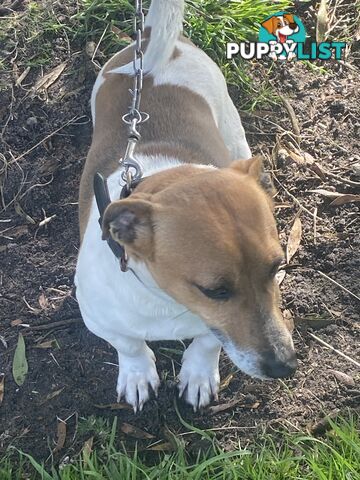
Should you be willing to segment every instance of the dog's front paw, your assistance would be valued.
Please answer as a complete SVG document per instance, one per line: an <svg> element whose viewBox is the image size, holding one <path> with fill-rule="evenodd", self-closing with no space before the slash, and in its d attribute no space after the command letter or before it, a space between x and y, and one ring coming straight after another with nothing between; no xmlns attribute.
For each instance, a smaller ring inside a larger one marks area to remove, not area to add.
<svg viewBox="0 0 360 480"><path fill-rule="evenodd" d="M153 352L147 347L147 349L140 355L134 357L119 355L119 372L117 384L117 388L118 402L123 397L125 397L126 402L132 405L135 413L142 410L144 403L149 399L149 385L151 386L156 395L160 383L155 364L155 358Z"/></svg>
<svg viewBox="0 0 360 480"><path fill-rule="evenodd" d="M194 411L209 404L214 397L217 401L220 378L218 367L214 366L211 367L203 364L195 365L189 361L185 360L179 374L179 396L184 395L186 402L193 406Z"/></svg>

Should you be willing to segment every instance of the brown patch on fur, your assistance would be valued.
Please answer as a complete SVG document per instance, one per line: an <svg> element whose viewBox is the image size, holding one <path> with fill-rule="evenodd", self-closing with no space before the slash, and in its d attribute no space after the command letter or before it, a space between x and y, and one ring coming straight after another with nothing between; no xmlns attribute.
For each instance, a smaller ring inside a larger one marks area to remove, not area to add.
<svg viewBox="0 0 360 480"><path fill-rule="evenodd" d="M203 98L186 88L167 85L153 86L153 78L144 76L142 99L142 109L150 114L150 120L141 126L141 140L136 151L142 153L161 152L166 155L170 153L185 162L192 163L209 163L219 166L224 166L230 163L230 155L216 126L209 106ZM81 239L86 228L93 192L93 176L97 171L107 177L118 168L118 161L125 151L127 140L127 129L121 118L127 112L130 100L129 90L132 86L132 79L126 75L108 73L111 70L127 63L132 59L132 47L128 47L112 57L105 69L105 81L99 90L96 99L96 119L91 146L81 178L79 199L80 231Z"/></svg>

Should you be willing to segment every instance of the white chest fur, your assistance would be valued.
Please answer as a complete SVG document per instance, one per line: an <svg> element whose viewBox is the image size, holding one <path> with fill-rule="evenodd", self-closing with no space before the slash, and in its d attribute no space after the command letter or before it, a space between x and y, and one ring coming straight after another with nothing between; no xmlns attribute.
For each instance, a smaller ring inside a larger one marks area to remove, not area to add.
<svg viewBox="0 0 360 480"><path fill-rule="evenodd" d="M200 318L188 311L184 306L179 304L158 287L145 265L130 261L129 266L136 274L130 271L125 273L120 270L119 263L107 244L101 240L101 231L98 221L99 214L94 200L92 205L88 224L79 254L75 279L77 290L77 297L82 315L86 325L93 333L109 341L120 335L147 340L172 340L190 338L207 333L207 328ZM111 199L119 198L120 187L119 182L120 170L109 176L108 183Z"/></svg>

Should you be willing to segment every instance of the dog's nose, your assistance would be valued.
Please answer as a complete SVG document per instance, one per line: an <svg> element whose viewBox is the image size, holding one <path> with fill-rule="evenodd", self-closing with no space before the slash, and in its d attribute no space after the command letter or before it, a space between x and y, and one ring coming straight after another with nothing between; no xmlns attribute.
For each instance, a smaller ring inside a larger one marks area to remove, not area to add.
<svg viewBox="0 0 360 480"><path fill-rule="evenodd" d="M295 353L291 353L291 355L284 361L277 358L273 352L268 352L263 356L262 369L265 375L272 378L281 378L288 377L292 376L295 372L298 364L297 359Z"/></svg>

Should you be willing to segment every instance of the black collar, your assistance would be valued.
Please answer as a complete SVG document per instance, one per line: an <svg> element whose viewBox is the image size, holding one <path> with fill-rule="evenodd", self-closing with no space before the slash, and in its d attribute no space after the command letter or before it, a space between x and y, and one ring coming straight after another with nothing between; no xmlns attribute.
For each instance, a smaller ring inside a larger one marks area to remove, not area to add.
<svg viewBox="0 0 360 480"><path fill-rule="evenodd" d="M111 202L111 200L107 183L107 179L98 172L96 172L94 176L93 183L93 187L97 205L100 214L99 221L100 227L102 227L103 217L106 208ZM109 236L107 242L111 250L118 260L119 258L121 271L126 272L127 270L127 256L124 247L122 246ZM126 184L122 189L120 195L120 199L127 198L133 191L140 182L138 181L132 184L129 190Z"/></svg>

